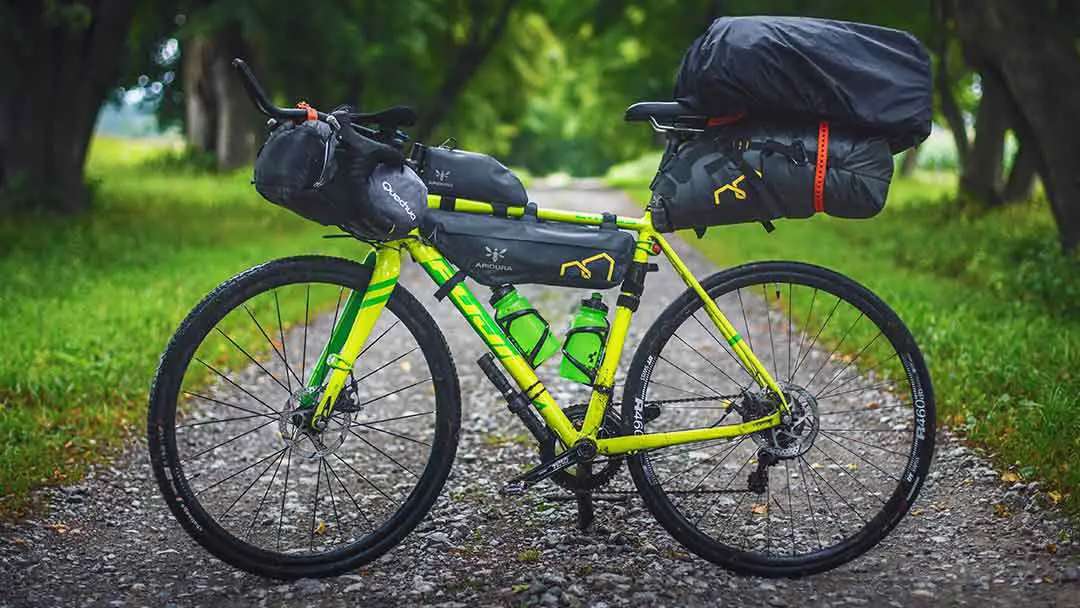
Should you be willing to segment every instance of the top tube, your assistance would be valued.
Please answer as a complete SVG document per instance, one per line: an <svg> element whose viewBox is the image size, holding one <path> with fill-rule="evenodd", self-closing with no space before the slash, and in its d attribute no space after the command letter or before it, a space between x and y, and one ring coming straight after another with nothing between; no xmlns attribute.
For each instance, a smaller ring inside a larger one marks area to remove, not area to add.
<svg viewBox="0 0 1080 608"><path fill-rule="evenodd" d="M600 226L604 220L603 214L589 212L544 208L539 206L536 218L549 221L585 225ZM490 203L458 198L454 202L453 210L457 212L486 215L494 215L496 206ZM617 215L616 224L618 228L640 232L652 228L650 213L646 212L644 216L636 218ZM525 206L511 206L506 208L506 216L511 217L519 217L525 214ZM443 196L428 194L428 208L439 210Z"/></svg>

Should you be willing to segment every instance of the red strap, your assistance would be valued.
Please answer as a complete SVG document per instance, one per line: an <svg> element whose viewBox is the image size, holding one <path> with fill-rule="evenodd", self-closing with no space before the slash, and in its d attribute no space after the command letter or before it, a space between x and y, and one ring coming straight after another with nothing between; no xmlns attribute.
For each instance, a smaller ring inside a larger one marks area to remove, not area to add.
<svg viewBox="0 0 1080 608"><path fill-rule="evenodd" d="M307 112L306 120L311 121L316 121L318 117L317 110L311 107L307 102L302 101L296 104L298 108L305 109Z"/></svg>
<svg viewBox="0 0 1080 608"><path fill-rule="evenodd" d="M819 125L817 155L817 159L815 171L813 200L815 212L824 212L824 193L828 152L829 125L827 121L822 121Z"/></svg>
<svg viewBox="0 0 1080 608"><path fill-rule="evenodd" d="M740 121L745 115L744 111L739 113L730 115L715 117L710 117L707 119L706 126L711 127L730 124Z"/></svg>

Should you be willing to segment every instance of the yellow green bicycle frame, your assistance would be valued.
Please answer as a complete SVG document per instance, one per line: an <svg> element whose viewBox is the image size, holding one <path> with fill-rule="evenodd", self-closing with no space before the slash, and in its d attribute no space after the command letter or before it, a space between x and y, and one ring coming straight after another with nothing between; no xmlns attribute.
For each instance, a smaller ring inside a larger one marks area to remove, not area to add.
<svg viewBox="0 0 1080 608"><path fill-rule="evenodd" d="M554 400L523 356L516 349L464 282L458 282L447 295L531 402L548 426L565 446L572 446L584 438L593 439L600 454L616 455L695 442L742 436L780 424L782 413L787 413L787 403L779 386L666 240L652 226L650 213L638 218L617 217L617 227L638 233L638 243L634 255L634 262L646 262L657 245L684 283L701 298L707 314L732 348L741 363L759 385L780 396L781 410L764 417L732 425L658 433L633 434L608 438L598 438L598 431L612 393L615 373L618 367L633 314L633 310L621 305L616 307L603 358L599 366L583 424L578 430ZM352 368L397 283L403 250L419 263L437 285L442 285L457 272L438 250L420 240L414 233L410 237L377 245L364 262L372 267L372 275L368 288L362 296L351 294L341 317L308 385L310 392L320 394L313 420L329 416ZM537 212L538 219L572 224L600 226L604 220L601 214L540 208ZM490 215L495 209L488 203L457 199L454 211ZM514 217L524 214L523 208L510 208L507 215ZM428 207L439 208L439 198L431 195Z"/></svg>

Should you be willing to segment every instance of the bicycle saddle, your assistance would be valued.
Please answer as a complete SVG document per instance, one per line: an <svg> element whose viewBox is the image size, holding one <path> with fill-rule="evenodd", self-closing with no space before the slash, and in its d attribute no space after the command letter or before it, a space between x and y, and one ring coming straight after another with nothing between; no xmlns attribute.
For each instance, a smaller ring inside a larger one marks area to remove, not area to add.
<svg viewBox="0 0 1080 608"><path fill-rule="evenodd" d="M677 101L665 101L661 102L651 101L646 101L633 104L627 108L623 119L628 122L642 122L647 121L651 118L661 121L668 121L680 118L696 118L703 119L707 117L697 111L690 108Z"/></svg>

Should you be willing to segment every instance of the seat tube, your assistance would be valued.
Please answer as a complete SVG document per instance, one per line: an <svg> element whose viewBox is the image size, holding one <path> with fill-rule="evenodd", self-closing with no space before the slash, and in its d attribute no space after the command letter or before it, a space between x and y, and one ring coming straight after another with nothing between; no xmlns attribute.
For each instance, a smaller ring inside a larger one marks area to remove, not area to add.
<svg viewBox="0 0 1080 608"><path fill-rule="evenodd" d="M588 436L593 436L602 424L604 413L612 400L614 379L625 344L625 340L634 313L637 309L644 289L644 280L648 270L648 260L651 252L652 240L646 231L642 231L636 244L632 264L625 277L620 292L602 360L596 374L591 397L582 428L582 433Z"/></svg>

